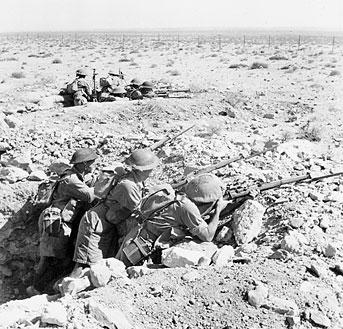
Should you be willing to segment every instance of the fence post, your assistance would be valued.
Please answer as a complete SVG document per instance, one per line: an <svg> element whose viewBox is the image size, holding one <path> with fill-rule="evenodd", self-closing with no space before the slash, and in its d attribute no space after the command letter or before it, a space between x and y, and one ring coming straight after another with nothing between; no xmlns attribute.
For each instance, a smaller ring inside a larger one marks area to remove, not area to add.
<svg viewBox="0 0 343 329"><path fill-rule="evenodd" d="M301 37L299 34L298 41L298 52L300 49L301 41Z"/></svg>
<svg viewBox="0 0 343 329"><path fill-rule="evenodd" d="M245 34L243 37L243 49L245 49L246 39Z"/></svg>
<svg viewBox="0 0 343 329"><path fill-rule="evenodd" d="M221 35L219 35L218 38L218 49L220 52L222 48L221 47L221 43L222 39L221 41Z"/></svg>
<svg viewBox="0 0 343 329"><path fill-rule="evenodd" d="M335 36L333 36L332 41L332 54L334 52L335 40Z"/></svg>
<svg viewBox="0 0 343 329"><path fill-rule="evenodd" d="M270 49L271 43L271 38L269 34L268 39L268 46Z"/></svg>
<svg viewBox="0 0 343 329"><path fill-rule="evenodd" d="M197 39L197 46L199 49L200 45L200 37L198 34Z"/></svg>
<svg viewBox="0 0 343 329"><path fill-rule="evenodd" d="M122 45L121 49L122 47L122 52L124 52L125 48L125 37L123 33L122 36Z"/></svg>

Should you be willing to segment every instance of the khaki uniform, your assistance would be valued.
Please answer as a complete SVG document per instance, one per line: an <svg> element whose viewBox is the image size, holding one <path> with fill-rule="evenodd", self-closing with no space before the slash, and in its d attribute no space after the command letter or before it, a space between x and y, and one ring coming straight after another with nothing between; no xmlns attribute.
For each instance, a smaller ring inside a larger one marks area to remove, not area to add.
<svg viewBox="0 0 343 329"><path fill-rule="evenodd" d="M138 183L133 173L130 173L117 184L111 191L105 201L88 211L82 218L80 224L75 248L74 261L78 263L91 265L102 259L110 256L114 254L115 248L119 238L127 234L127 219L140 202L142 197L142 184Z"/></svg>
<svg viewBox="0 0 343 329"><path fill-rule="evenodd" d="M53 195L53 200L50 208L56 208L56 211L62 212L68 204L68 215L69 219L67 223L63 221L61 230L59 236L51 236L43 230L43 224L42 224L44 213L48 210L44 210L40 216L38 222L40 237L40 256L54 257L62 259L67 256L69 245L69 238L70 238L73 221L77 212L82 210L77 202L78 201L82 201L86 203L91 203L94 199L94 193L93 188L88 187L84 181L82 176L74 169L70 169L65 172L62 179L59 183Z"/></svg>
<svg viewBox="0 0 343 329"><path fill-rule="evenodd" d="M77 91L73 94L74 104L76 106L83 105L87 104L88 101L91 96L92 91L91 90L90 86L86 80L85 78L78 78L77 81L78 91Z"/></svg>
<svg viewBox="0 0 343 329"><path fill-rule="evenodd" d="M116 99L114 95L112 95L112 91L114 87L115 88L121 85L121 81L118 77L114 76L109 76L105 79L104 79L106 84L103 88L102 86L101 92L99 97L99 101L102 102L108 102L115 101Z"/></svg>
<svg viewBox="0 0 343 329"><path fill-rule="evenodd" d="M132 241L138 237L141 238L140 242L146 243L148 248L152 249L157 239L160 246L165 247L169 247L189 235L195 237L203 230L207 228L207 223L202 218L199 210L196 205L185 196L179 196L177 201L161 211L156 213L153 217L147 220L139 227L133 228L126 236L116 256L116 257L124 262L127 266L132 265L136 265L129 260L124 252L125 248L132 244Z"/></svg>

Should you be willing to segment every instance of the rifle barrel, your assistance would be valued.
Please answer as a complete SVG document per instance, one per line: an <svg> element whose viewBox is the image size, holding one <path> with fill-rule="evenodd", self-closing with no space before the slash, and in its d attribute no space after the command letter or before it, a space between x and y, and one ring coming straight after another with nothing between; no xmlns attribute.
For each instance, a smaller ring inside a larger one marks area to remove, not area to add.
<svg viewBox="0 0 343 329"><path fill-rule="evenodd" d="M175 139L181 135L185 133L194 127L196 125L193 125L183 130L175 135L170 137L171 136L166 137L150 146L149 149L153 151L161 147L168 142Z"/></svg>

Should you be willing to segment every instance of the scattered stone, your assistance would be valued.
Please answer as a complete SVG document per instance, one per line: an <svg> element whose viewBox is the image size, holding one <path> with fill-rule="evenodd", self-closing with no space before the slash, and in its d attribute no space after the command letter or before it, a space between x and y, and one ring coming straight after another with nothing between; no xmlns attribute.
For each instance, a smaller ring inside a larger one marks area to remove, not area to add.
<svg viewBox="0 0 343 329"><path fill-rule="evenodd" d="M311 192L309 192L308 196L314 201L323 201L324 197L324 195L319 192L315 191Z"/></svg>
<svg viewBox="0 0 343 329"><path fill-rule="evenodd" d="M131 266L126 269L127 274L129 277L130 278L136 278L141 277L150 273L153 271L145 266Z"/></svg>
<svg viewBox="0 0 343 329"><path fill-rule="evenodd" d="M44 171L41 170L37 170L32 172L31 173L28 177L28 180L35 181L43 181L48 179L48 178Z"/></svg>
<svg viewBox="0 0 343 329"><path fill-rule="evenodd" d="M292 327L296 326L300 324L300 316L298 316L288 315L287 317L286 315L286 320L289 326Z"/></svg>
<svg viewBox="0 0 343 329"><path fill-rule="evenodd" d="M334 268L335 272L338 274L343 275L343 263L339 263L341 264L336 264Z"/></svg>
<svg viewBox="0 0 343 329"><path fill-rule="evenodd" d="M332 244L331 243L327 244L324 248L323 253L325 257L329 257L330 258L335 257L335 256L337 252L337 248Z"/></svg>
<svg viewBox="0 0 343 329"><path fill-rule="evenodd" d="M232 264L232 260L233 258L235 253L233 247L229 245L224 245L222 248L218 249L214 255L212 257L212 262L217 266L224 266L229 265L230 261Z"/></svg>
<svg viewBox="0 0 343 329"><path fill-rule="evenodd" d="M4 120L9 127L10 128L15 128L19 126L21 125L19 124L21 124L19 119L18 119L13 115L9 115L4 118Z"/></svg>
<svg viewBox="0 0 343 329"><path fill-rule="evenodd" d="M291 227L296 229L302 227L304 223L304 219L302 217L298 216L294 217L292 217L289 221L289 223Z"/></svg>
<svg viewBox="0 0 343 329"><path fill-rule="evenodd" d="M281 242L281 248L286 250L292 253L301 254L303 253L305 245L308 243L306 237L302 234L298 232L294 231L292 231L288 234L287 234Z"/></svg>
<svg viewBox="0 0 343 329"><path fill-rule="evenodd" d="M189 271L181 276L181 279L188 282L192 282L198 280L200 276L198 271L192 270L193 271Z"/></svg>
<svg viewBox="0 0 343 329"><path fill-rule="evenodd" d="M269 292L267 287L263 285L258 285L254 290L250 290L248 293L248 300L249 304L255 307L259 307L265 304L267 300Z"/></svg>
<svg viewBox="0 0 343 329"><path fill-rule="evenodd" d="M27 152L18 156L15 156L8 160L7 165L17 167L29 172L30 172L30 165L32 165L31 154L31 152Z"/></svg>
<svg viewBox="0 0 343 329"><path fill-rule="evenodd" d="M241 257L245 255L243 254L250 254L256 251L257 250L257 246L256 243L250 242L252 243L244 244L235 249L235 255Z"/></svg>
<svg viewBox="0 0 343 329"><path fill-rule="evenodd" d="M104 260L106 265L110 271L111 273L111 277L115 279L122 278L126 278L127 276L127 271L124 263L121 261L115 258L108 258Z"/></svg>
<svg viewBox="0 0 343 329"><path fill-rule="evenodd" d="M332 192L324 197L323 201L326 202L332 202L343 203L343 193L341 192L336 191L332 191Z"/></svg>
<svg viewBox="0 0 343 329"><path fill-rule="evenodd" d="M45 308L41 316L41 320L43 323L60 326L64 326L67 322L67 313L64 307L61 303L57 302L50 302Z"/></svg>
<svg viewBox="0 0 343 329"><path fill-rule="evenodd" d="M219 232L216 237L216 240L217 242L226 243L233 237L233 231L229 228L227 226L223 226Z"/></svg>
<svg viewBox="0 0 343 329"><path fill-rule="evenodd" d="M285 261L289 259L290 257L290 255L288 251L283 249L278 249L272 254L267 258L271 259L275 259Z"/></svg>
<svg viewBox="0 0 343 329"><path fill-rule="evenodd" d="M52 163L49 167L49 171L56 173L57 175L61 175L64 171L71 168L71 167L68 160L66 159L59 159L59 161L55 162Z"/></svg>
<svg viewBox="0 0 343 329"><path fill-rule="evenodd" d="M89 278L86 276L79 278L64 277L62 281L58 286L59 289L62 295L63 296L70 295L74 295L90 287L91 285Z"/></svg>
<svg viewBox="0 0 343 329"><path fill-rule="evenodd" d="M173 248L169 248L162 251L162 264L166 266L171 268L180 267L185 267L186 265L193 266L197 265L198 264L201 257L204 257L204 255L201 251L188 250L178 247L171 247Z"/></svg>
<svg viewBox="0 0 343 329"><path fill-rule="evenodd" d="M29 173L22 169L15 167L11 166L9 167L5 167L0 169L0 180L4 180L9 182L10 183L14 183L25 179L28 177Z"/></svg>
<svg viewBox="0 0 343 329"><path fill-rule="evenodd" d="M153 286L155 287L150 287L150 294L154 296L155 297L161 297L163 293L163 287L161 286Z"/></svg>
<svg viewBox="0 0 343 329"><path fill-rule="evenodd" d="M95 319L101 323L101 325L105 326L110 329L134 329L134 328L127 319L123 312L116 308L110 308L102 304L98 304L95 300L91 299L88 305L90 313Z"/></svg>
<svg viewBox="0 0 343 329"><path fill-rule="evenodd" d="M299 309L297 305L294 300L289 300L278 297L271 295L270 294L265 305L268 309L271 309L277 313L290 315L299 316Z"/></svg>
<svg viewBox="0 0 343 329"><path fill-rule="evenodd" d="M327 267L326 263L317 261L319 262L312 262L310 266L309 268L308 266L309 271L315 275L315 276L319 278L320 277L326 277L328 273L327 268Z"/></svg>
<svg viewBox="0 0 343 329"><path fill-rule="evenodd" d="M90 275L91 283L96 287L101 287L106 286L106 285L109 281L111 277L111 272L109 268L102 261L98 263L90 266Z"/></svg>
<svg viewBox="0 0 343 329"><path fill-rule="evenodd" d="M310 319L317 325L326 328L331 326L331 322L329 318L321 312L316 310L311 310L310 315Z"/></svg>
<svg viewBox="0 0 343 329"><path fill-rule="evenodd" d="M262 221L263 215L265 211L265 207L256 201L252 200L248 200L234 212L233 217L233 231L236 241L238 245L248 243L258 236L262 226Z"/></svg>
<svg viewBox="0 0 343 329"><path fill-rule="evenodd" d="M270 113L267 113L263 115L263 118L270 119L274 119L274 114Z"/></svg>

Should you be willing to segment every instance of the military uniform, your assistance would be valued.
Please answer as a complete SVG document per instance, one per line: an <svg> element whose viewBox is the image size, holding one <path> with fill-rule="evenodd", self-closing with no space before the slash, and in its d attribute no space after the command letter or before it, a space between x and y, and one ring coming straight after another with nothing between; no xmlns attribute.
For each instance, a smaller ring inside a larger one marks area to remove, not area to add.
<svg viewBox="0 0 343 329"><path fill-rule="evenodd" d="M85 78L81 77L82 78L77 78L77 83L78 91L77 91L73 94L74 104L76 106L83 105L87 104L87 103L91 96L91 91L92 93L90 86L86 80Z"/></svg>
<svg viewBox="0 0 343 329"><path fill-rule="evenodd" d="M86 212L81 220L75 248L74 259L75 263L91 265L102 259L110 256L114 253L115 245L119 238L127 233L126 222L127 219L140 202L142 197L142 183L138 183L132 171L116 185L111 191L104 202Z"/></svg>

